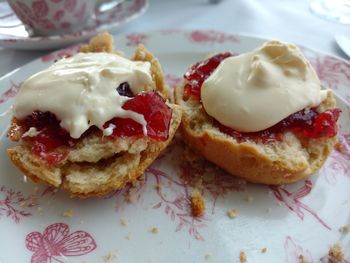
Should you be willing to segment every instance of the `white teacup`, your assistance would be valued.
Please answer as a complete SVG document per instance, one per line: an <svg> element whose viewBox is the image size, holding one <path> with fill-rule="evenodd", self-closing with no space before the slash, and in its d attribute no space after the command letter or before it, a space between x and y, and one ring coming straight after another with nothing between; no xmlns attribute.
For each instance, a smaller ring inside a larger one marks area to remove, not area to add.
<svg viewBox="0 0 350 263"><path fill-rule="evenodd" d="M100 0L7 0L13 10L19 19L37 35L51 35L62 34L72 32L77 32L86 26L86 25L93 16L97 7L106 1ZM107 1L108 2L114 2L112 1Z"/></svg>

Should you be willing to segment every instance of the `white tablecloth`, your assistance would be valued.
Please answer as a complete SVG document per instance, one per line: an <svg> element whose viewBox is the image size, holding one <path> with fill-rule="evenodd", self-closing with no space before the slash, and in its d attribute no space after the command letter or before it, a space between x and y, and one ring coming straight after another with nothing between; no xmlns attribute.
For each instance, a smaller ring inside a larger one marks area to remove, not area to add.
<svg viewBox="0 0 350 263"><path fill-rule="evenodd" d="M346 34L350 35L350 25L344 25L322 19L312 14L309 9L309 1L305 0L286 0L282 1L274 0L223 0L218 4L209 4L209 0L150 0L150 6L147 12L142 16L118 30L115 35L126 32L145 31L174 28L183 29L215 29L235 33L239 33L264 37L269 38L278 39L303 45L323 52L342 57L346 59L346 55L337 47L334 38L334 34ZM48 53L48 51L41 52L33 51L19 51L0 48L0 76L1 76L44 54Z"/></svg>

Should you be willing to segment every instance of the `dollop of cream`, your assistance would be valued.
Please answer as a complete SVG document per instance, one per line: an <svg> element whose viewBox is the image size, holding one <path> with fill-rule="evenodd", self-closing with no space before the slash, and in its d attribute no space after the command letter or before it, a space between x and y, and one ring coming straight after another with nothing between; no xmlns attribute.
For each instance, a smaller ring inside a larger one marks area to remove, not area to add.
<svg viewBox="0 0 350 263"><path fill-rule="evenodd" d="M287 44L277 41L269 41L253 51L224 59L213 73L204 82L201 89L201 99L206 112L224 125L242 132L256 132L269 128L290 115L305 108L317 106L327 97L327 90L321 90L319 78L311 65L295 45Z"/></svg>
<svg viewBox="0 0 350 263"><path fill-rule="evenodd" d="M60 121L61 127L67 130L72 138L79 138L89 127L95 125L104 131L103 124L115 117L130 118L144 126L144 133L147 123L142 115L132 111L122 109L123 104L131 98L120 96L116 89L122 82L127 82L135 95L146 89L145 86L154 86L150 70L150 62L132 61L115 54L101 53L79 53L71 57L60 60L48 68L40 72L35 74L23 82L20 90L15 100L13 111L16 118L21 119L35 111L49 111L55 114Z"/></svg>

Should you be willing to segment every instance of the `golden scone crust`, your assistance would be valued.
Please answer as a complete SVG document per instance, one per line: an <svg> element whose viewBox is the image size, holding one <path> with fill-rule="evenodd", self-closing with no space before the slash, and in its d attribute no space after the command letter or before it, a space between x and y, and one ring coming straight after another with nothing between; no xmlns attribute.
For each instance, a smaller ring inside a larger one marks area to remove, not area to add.
<svg viewBox="0 0 350 263"><path fill-rule="evenodd" d="M182 112L181 107L168 101L167 104L172 110L172 115L168 139L165 141L157 141L153 140L148 137L132 137L109 139L97 134L92 134L79 141L70 151L67 158L57 166L51 166L31 153L29 147L20 141L21 131L19 130L15 119L13 119L8 135L13 141L19 141L18 145L7 150L8 155L13 163L27 176L35 182L44 182L61 189L65 190L73 196L83 197L102 196L112 191L123 188L128 183L132 183L143 174L145 170L157 157L162 150L169 144L181 122ZM139 61L149 61L151 64L151 71L154 82L154 86L144 88L148 90L154 89L166 99L171 99L168 95L168 88L165 84L162 69L157 59L141 45L136 50L132 60ZM81 52L113 52L113 38L107 33L101 33L91 40L89 44L81 47Z"/></svg>
<svg viewBox="0 0 350 263"><path fill-rule="evenodd" d="M213 118L207 114L198 100L190 97L184 99L184 84L182 84L175 89L175 102L183 108L183 115L180 129L183 137L194 150L210 161L218 165L231 174L237 176L241 177L250 182L275 185L289 183L297 181L306 178L320 169L333 149L337 141L336 136L332 138L307 139L299 137L290 132L286 133L281 141L266 144L247 141L239 143L233 138L221 132L213 123ZM319 111L335 108L336 104L332 92L328 92L327 98L318 108Z"/></svg>

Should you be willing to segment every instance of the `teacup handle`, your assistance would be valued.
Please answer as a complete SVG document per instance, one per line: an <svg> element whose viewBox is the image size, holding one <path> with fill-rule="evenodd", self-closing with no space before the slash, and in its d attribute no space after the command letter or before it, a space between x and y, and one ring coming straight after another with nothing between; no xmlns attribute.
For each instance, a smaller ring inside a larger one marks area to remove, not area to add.
<svg viewBox="0 0 350 263"><path fill-rule="evenodd" d="M95 12L102 13L104 13L109 11L117 6L123 2L125 1L123 0L98 0L96 1Z"/></svg>

